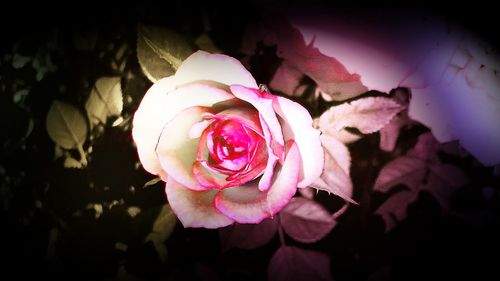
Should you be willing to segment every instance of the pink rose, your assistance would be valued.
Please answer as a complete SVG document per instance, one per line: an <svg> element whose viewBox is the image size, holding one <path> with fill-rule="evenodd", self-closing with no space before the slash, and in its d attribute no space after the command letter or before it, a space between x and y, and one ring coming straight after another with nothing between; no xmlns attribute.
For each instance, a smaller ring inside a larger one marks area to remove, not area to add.
<svg viewBox="0 0 500 281"><path fill-rule="evenodd" d="M198 51L185 60L174 75L157 81L146 93L134 117L133 124L133 135L142 165L148 172L160 176L166 183L166 194L171 207L185 227L197 227L216 228L234 223L257 223L277 213L288 203L298 188L308 187L323 171L323 154L318 131L312 127L312 119L307 110L295 102L260 91L253 77L236 59L226 56Z"/></svg>

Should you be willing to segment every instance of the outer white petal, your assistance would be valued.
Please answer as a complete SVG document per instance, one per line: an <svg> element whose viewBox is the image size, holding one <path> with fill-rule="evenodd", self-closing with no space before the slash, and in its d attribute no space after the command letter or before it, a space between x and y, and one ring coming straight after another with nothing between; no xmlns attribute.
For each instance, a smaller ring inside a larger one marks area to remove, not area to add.
<svg viewBox="0 0 500 281"><path fill-rule="evenodd" d="M155 152L155 148L164 125L173 116L170 114L165 114L169 103L168 93L175 88L173 76L171 76L157 81L146 93L134 116L133 123L132 135L137 147L140 160L145 170L153 174L161 176L164 181L168 175L162 169Z"/></svg>
<svg viewBox="0 0 500 281"><path fill-rule="evenodd" d="M176 85L180 85L195 81L204 80L213 81L227 85L237 84L252 88L256 88L258 87L255 80L245 67L237 60L228 56L220 54L212 54L202 51L197 51L185 60L178 69L175 75L175 81Z"/></svg>
<svg viewBox="0 0 500 281"><path fill-rule="evenodd" d="M156 151L159 160L163 168L168 174L170 179L174 179L182 185L193 190L206 190L196 179L192 172L192 168L196 160L199 138L191 139L189 133L194 124L202 120L202 114L208 111L206 107L191 107L182 111L166 124L161 134Z"/></svg>
<svg viewBox="0 0 500 281"><path fill-rule="evenodd" d="M197 106L210 106L218 102L224 101L233 98L232 95L218 88L207 85L199 84L190 84L175 90L174 77L168 77L157 81L147 92L134 116L132 134L138 149L140 160L146 170L152 174L159 175L165 180L166 174L161 167L157 157L155 151L160 135L165 124L180 112L188 107Z"/></svg>
<svg viewBox="0 0 500 281"><path fill-rule="evenodd" d="M207 191L194 191L187 188L174 180L173 178L169 177L165 189L169 203L172 209L184 226L185 227L194 227L217 228L226 226L232 224L233 220L220 213L214 206L214 198L218 191L211 190Z"/></svg>
<svg viewBox="0 0 500 281"><path fill-rule="evenodd" d="M302 169L300 174L298 187L302 188L308 186L320 176L323 170L324 154L320 139L320 132L312 127L312 119L308 111L299 104L283 97L278 97L273 104L274 109L279 116L283 120L281 125L285 141L294 140L298 147L302 160Z"/></svg>

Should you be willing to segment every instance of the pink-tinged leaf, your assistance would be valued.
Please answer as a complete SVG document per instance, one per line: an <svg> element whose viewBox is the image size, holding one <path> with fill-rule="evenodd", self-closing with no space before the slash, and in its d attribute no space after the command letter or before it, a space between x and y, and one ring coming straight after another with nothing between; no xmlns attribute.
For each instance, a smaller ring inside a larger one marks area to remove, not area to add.
<svg viewBox="0 0 500 281"><path fill-rule="evenodd" d="M381 216L385 223L385 231L388 232L394 228L397 223L405 219L407 215L407 206L416 200L419 192L409 191L401 191L392 196L383 203L375 212L377 214Z"/></svg>
<svg viewBox="0 0 500 281"><path fill-rule="evenodd" d="M358 134L352 133L345 129L342 129L338 131L334 130L330 130L327 132L329 136L331 136L343 143L346 144L352 143L360 139L361 139L362 135ZM313 119L313 127L319 129L320 119L321 118L317 118Z"/></svg>
<svg viewBox="0 0 500 281"><path fill-rule="evenodd" d="M318 241L325 237L333 228L336 224L336 222L328 211L317 202L305 198L297 197L292 199L288 205L279 213L281 225L287 234L295 240L304 243L313 243Z"/></svg>
<svg viewBox="0 0 500 281"><path fill-rule="evenodd" d="M361 83L359 75L349 73L345 67L335 58L327 56L322 53L314 46L314 42L306 43L300 31L288 23L286 19L276 15L267 15L260 24L251 28L244 37L243 44L243 51L248 54L253 54L259 41L269 46L277 45L277 55L284 60L285 63L296 69L301 73L308 76L317 83L320 89L333 100L339 101L349 99L367 91L367 88Z"/></svg>
<svg viewBox="0 0 500 281"><path fill-rule="evenodd" d="M437 161L437 153L439 146L439 144L432 134L431 132L427 132L420 135L418 138L417 144L410 150L408 151L407 155L424 160Z"/></svg>
<svg viewBox="0 0 500 281"><path fill-rule="evenodd" d="M449 205L450 199L454 191L468 183L468 178L462 170L455 166L447 164L438 163L430 165L430 172L425 183L419 188L422 190L426 190L430 192L439 202L441 206L445 211L449 210Z"/></svg>
<svg viewBox="0 0 500 281"><path fill-rule="evenodd" d="M410 124L410 120L407 115L407 111L405 110L395 117L385 126L380 130L380 149L384 151L391 152L393 151L396 145L400 133L400 129Z"/></svg>
<svg viewBox="0 0 500 281"><path fill-rule="evenodd" d="M462 170L455 166L447 164L435 164L430 166L431 173L437 176L446 184L452 187L458 188L468 183L468 178Z"/></svg>
<svg viewBox="0 0 500 281"><path fill-rule="evenodd" d="M330 258L326 255L322 253L314 251L306 250L290 246L283 246L277 250L270 261L267 274L268 280L279 281L307 281L311 280L320 281L333 281L330 270Z"/></svg>
<svg viewBox="0 0 500 281"><path fill-rule="evenodd" d="M304 76L304 74L295 68L291 66L287 63L283 62L279 68L276 71L269 85L270 88L276 91L279 91L289 96L301 96L303 93L303 88L300 92L300 84L301 80Z"/></svg>
<svg viewBox="0 0 500 281"><path fill-rule="evenodd" d="M298 189L298 191L301 195L303 197L308 199L312 199L314 197L314 193L317 192L313 190L315 189L308 187L304 188L302 188Z"/></svg>
<svg viewBox="0 0 500 281"><path fill-rule="evenodd" d="M440 146L434 138L431 133L425 133L420 136L417 144L406 155L395 159L384 166L381 171L375 183L374 190L382 192L386 192L392 187L398 184L403 184L409 187L410 190L397 193L391 197L379 207L376 213L381 215L386 224L386 231L391 230L397 222L405 218L407 206L415 200L421 190L428 191L438 200L443 210L449 210L449 204L451 196L456 189L463 186L468 183L468 178L462 170L457 167L447 164L442 164L437 156L437 152Z"/></svg>
<svg viewBox="0 0 500 281"><path fill-rule="evenodd" d="M234 224L219 230L219 235L223 251L229 250L234 247L248 250L260 247L270 242L277 232L277 222L273 219L266 219L258 224Z"/></svg>
<svg viewBox="0 0 500 281"><path fill-rule="evenodd" d="M345 203L341 208L334 213L332 214L332 218L335 219L335 220L346 212L349 206L349 203Z"/></svg>
<svg viewBox="0 0 500 281"><path fill-rule="evenodd" d="M324 152L324 168L320 178L316 179L311 185L311 187L331 193L332 193L340 197L349 202L356 204L352 199L352 184L350 176L350 164L351 160L349 151L345 145L333 137L323 134L320 137Z"/></svg>
<svg viewBox="0 0 500 281"><path fill-rule="evenodd" d="M369 97L332 107L320 116L319 127L323 132L335 131L339 131L347 127L356 128L361 132L365 134L373 133L380 130L391 121L394 116L404 109L404 107L391 99L382 97Z"/></svg>
<svg viewBox="0 0 500 281"><path fill-rule="evenodd" d="M424 190L430 192L439 202L443 210L447 211L449 208L450 197L457 188L462 186L467 183L468 180L465 174L459 169L452 165L436 163L426 167L426 171L430 171L424 182L424 176L417 182L415 182L416 186L415 190L404 191L397 193L384 202L376 211L376 214L381 215L385 223L386 228L386 232L391 230L400 221L404 220L407 215L407 208L411 203L415 201L420 191Z"/></svg>
<svg viewBox="0 0 500 281"><path fill-rule="evenodd" d="M425 177L426 176L427 166L423 160L417 158L406 156L402 156L393 160L384 166L380 172L375 182L374 187L374 191L386 192L396 185L403 184L407 186L412 190L416 190Z"/></svg>
<svg viewBox="0 0 500 281"><path fill-rule="evenodd" d="M461 158L464 158L470 155L460 144L458 141L453 141L445 143L444 143L439 146L439 150L447 154Z"/></svg>

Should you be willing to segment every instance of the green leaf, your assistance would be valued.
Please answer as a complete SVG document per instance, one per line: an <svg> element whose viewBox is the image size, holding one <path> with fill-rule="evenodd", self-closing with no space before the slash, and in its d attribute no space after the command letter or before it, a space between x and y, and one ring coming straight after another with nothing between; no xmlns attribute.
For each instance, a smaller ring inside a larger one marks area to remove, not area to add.
<svg viewBox="0 0 500 281"><path fill-rule="evenodd" d="M178 34L168 29L159 27L140 25L138 27L137 50L138 61L146 77L153 82L155 82L160 79L172 75L186 58L194 52L194 48Z"/></svg>
<svg viewBox="0 0 500 281"><path fill-rule="evenodd" d="M160 177L159 177L155 177L157 178L154 178L151 180L145 183L143 187L145 188L146 187L154 185L162 180L161 179Z"/></svg>
<svg viewBox="0 0 500 281"><path fill-rule="evenodd" d="M63 164L65 168L79 169L83 167L81 162L69 156L66 158L65 159L64 164Z"/></svg>
<svg viewBox="0 0 500 281"><path fill-rule="evenodd" d="M123 107L123 95L121 87L121 77L102 77L97 80L86 102L85 107L91 125L106 124L107 118L114 116L118 116L121 114Z"/></svg>
<svg viewBox="0 0 500 281"><path fill-rule="evenodd" d="M204 33L201 35L196 39L195 38L195 43L200 50L206 51L212 53L221 53L223 52L219 49L217 47L213 41L208 34L209 33Z"/></svg>
<svg viewBox="0 0 500 281"><path fill-rule="evenodd" d="M171 235L174 229L177 222L177 218L167 203L162 208L155 221L152 230L148 235L145 240L145 242L150 241L152 242L162 262L165 262L167 257L167 250L164 244L165 240Z"/></svg>
<svg viewBox="0 0 500 281"><path fill-rule="evenodd" d="M84 116L79 109L68 103L59 101L54 101L48 113L46 121L46 129L51 139L59 146L66 149L74 149L82 146L86 139L88 131L87 124Z"/></svg>

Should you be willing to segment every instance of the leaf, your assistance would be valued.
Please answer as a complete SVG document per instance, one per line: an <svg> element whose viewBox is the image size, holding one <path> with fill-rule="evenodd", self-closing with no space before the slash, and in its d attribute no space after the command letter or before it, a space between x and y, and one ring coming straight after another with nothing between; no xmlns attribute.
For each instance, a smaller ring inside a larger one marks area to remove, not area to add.
<svg viewBox="0 0 500 281"><path fill-rule="evenodd" d="M393 195L378 208L375 213L381 215L386 225L386 231L390 231L395 227L396 223L406 218L407 214L407 207L417 199L419 192L424 190L430 192L439 202L443 210L449 210L449 201L454 191L468 182L468 178L463 171L456 167L448 164L435 163L426 168L431 172L427 173L427 177L422 177L413 190L399 192Z"/></svg>
<svg viewBox="0 0 500 281"><path fill-rule="evenodd" d="M311 280L320 281L333 281L330 270L330 258L326 255L322 253L314 251L306 250L291 246L282 246L274 254L270 261L267 274L268 280L279 281L307 281Z"/></svg>
<svg viewBox="0 0 500 281"><path fill-rule="evenodd" d="M311 187L331 193L332 193L340 197L349 202L356 204L356 202L352 200L352 182L350 176L350 161L351 163L350 153L347 147L342 143L333 137L324 134L320 136L321 143L324 150L324 156L325 154L323 172L319 178L311 184Z"/></svg>
<svg viewBox="0 0 500 281"><path fill-rule="evenodd" d="M130 217L133 218L137 216L141 211L141 209L139 207L135 206L131 206L127 208L127 212Z"/></svg>
<svg viewBox="0 0 500 281"><path fill-rule="evenodd" d="M197 39L196 37L195 43L200 50L203 50L210 53L222 53L222 51L216 47L216 46L212 39L210 38L209 34L205 32L206 33L201 34Z"/></svg>
<svg viewBox="0 0 500 281"><path fill-rule="evenodd" d="M431 132L427 132L419 135L418 140L415 146L407 152L407 155L424 160L438 161L437 156L437 152L439 148L439 144L432 134Z"/></svg>
<svg viewBox="0 0 500 281"><path fill-rule="evenodd" d="M352 143L362 138L361 134L352 133L345 129L342 129L338 131L332 130L328 130L327 132L323 132L323 133L327 133L328 135L333 137L344 144L347 144ZM318 117L313 119L313 127L317 129L320 129L320 118Z"/></svg>
<svg viewBox="0 0 500 281"><path fill-rule="evenodd" d="M339 131L328 131L328 135L333 137L344 144L349 144L355 142L363 137L362 136L362 135L349 132L348 130L342 129Z"/></svg>
<svg viewBox="0 0 500 281"><path fill-rule="evenodd" d="M353 98L362 94L363 93L368 91L368 88L361 83L358 76L354 73L351 79L354 81L328 81L327 78L323 78L324 80L313 79L318 83L318 87L321 89L320 93L323 99L328 102L335 101L341 101ZM319 73L321 71L316 71Z"/></svg>
<svg viewBox="0 0 500 281"><path fill-rule="evenodd" d="M123 96L121 86L121 77L100 77L95 83L85 105L85 108L91 125L106 124L107 118L114 116L118 116L121 114L123 107Z"/></svg>
<svg viewBox="0 0 500 281"><path fill-rule="evenodd" d="M270 88L274 90L279 91L289 96L300 96L304 93L301 91L297 91L300 85L301 80L304 76L304 74L295 68L291 66L285 61L279 66L274 75L269 85Z"/></svg>
<svg viewBox="0 0 500 281"><path fill-rule="evenodd" d="M349 73L345 67L337 59L327 56L319 51L314 45L314 40L307 45L300 31L289 23L287 19L275 14L271 14L264 17L262 22L258 25L251 27L244 36L243 45L243 52L251 55L255 52L257 44L261 42L268 46L277 46L277 56L283 59L286 64L294 68L304 75L308 76L316 83L328 100L340 101L352 98L366 92L367 88L362 84L359 75Z"/></svg>
<svg viewBox="0 0 500 281"><path fill-rule="evenodd" d="M398 115L393 118L389 123L380 130L380 149L387 152L392 152L396 145L400 132L401 128L411 123L408 117L406 109Z"/></svg>
<svg viewBox="0 0 500 281"><path fill-rule="evenodd" d="M312 199L314 196L314 188L308 187L304 187L306 188L299 188L298 191L301 195L303 197L308 199Z"/></svg>
<svg viewBox="0 0 500 281"><path fill-rule="evenodd" d="M435 175L445 184L455 188L460 187L468 183L468 178L462 170L455 166L448 164L434 164L430 166L431 173Z"/></svg>
<svg viewBox="0 0 500 281"><path fill-rule="evenodd" d="M123 74L127 63L127 56L130 50L128 45L127 43L123 43L118 49L115 53L111 62L111 68L116 71Z"/></svg>
<svg viewBox="0 0 500 281"><path fill-rule="evenodd" d="M377 209L376 213L382 216L386 225L386 231L390 231L395 226L396 222L403 220L406 216L406 212L407 206L413 202L417 197L420 191L427 191L433 195L439 202L443 210L449 210L450 199L454 191L468 182L468 179L464 172L455 166L441 163L437 155L437 144L431 134L422 134L414 148L408 152L406 156L399 157L390 162L383 167L375 183L374 190L383 192L387 192L390 188L398 184L403 184L409 187L410 190L399 192L392 196Z"/></svg>
<svg viewBox="0 0 500 281"><path fill-rule="evenodd" d="M304 243L313 243L318 241L325 237L333 228L336 224L336 222L332 217L332 216L324 207L312 200L300 197L293 198L284 209L279 213L281 225L287 234L295 240Z"/></svg>
<svg viewBox="0 0 500 281"><path fill-rule="evenodd" d="M162 180L161 179L160 177L155 177L157 178L154 178L147 182L143 185L144 188L147 187L154 185Z"/></svg>
<svg viewBox="0 0 500 281"><path fill-rule="evenodd" d="M164 243L172 233L174 229L177 222L177 218L173 212L168 204L164 204L153 225L152 231L149 233L145 239L145 242L150 241L152 242L162 262L165 262L167 257L167 250Z"/></svg>
<svg viewBox="0 0 500 281"><path fill-rule="evenodd" d="M379 130L389 123L392 118L404 108L404 107L389 98L379 97L367 97L347 103L332 107L320 116L319 127L323 132L338 131L346 127L357 128L361 133L366 134L373 133Z"/></svg>
<svg viewBox="0 0 500 281"><path fill-rule="evenodd" d="M69 156L65 158L64 164L63 164L65 168L75 168L79 169L84 167L83 166L81 162L75 159L70 156Z"/></svg>
<svg viewBox="0 0 500 281"><path fill-rule="evenodd" d="M412 190L416 190L425 177L427 170L427 164L422 160L417 158L406 156L402 156L391 161L384 166L380 172L375 182L374 187L374 191L387 192L392 187L399 184L403 184L407 186Z"/></svg>
<svg viewBox="0 0 500 281"><path fill-rule="evenodd" d="M63 156L64 156L65 152L60 146L56 145L55 144L54 153L54 160L55 160Z"/></svg>
<svg viewBox="0 0 500 281"><path fill-rule="evenodd" d="M441 206L445 211L449 210L449 203L450 199L454 191L468 183L469 179L462 170L455 166L448 164L437 163L430 165L430 172L425 183L421 186L420 190L425 190L431 193L439 202Z"/></svg>
<svg viewBox="0 0 500 281"><path fill-rule="evenodd" d="M124 243L120 242L116 242L115 245L115 249L123 252L127 252L128 248L128 245Z"/></svg>
<svg viewBox="0 0 500 281"><path fill-rule="evenodd" d="M155 82L160 79L172 75L186 58L194 52L192 46L179 35L171 30L165 28L143 25L139 25L138 28L137 51L138 60L142 70L146 76L150 81Z"/></svg>
<svg viewBox="0 0 500 281"><path fill-rule="evenodd" d="M25 66L28 62L32 61L32 58L15 53L12 59L12 67L15 69L19 69Z"/></svg>
<svg viewBox="0 0 500 281"><path fill-rule="evenodd" d="M393 195L382 204L375 212L377 214L381 216L385 223L385 231L388 232L392 230L396 225L399 222L405 219L407 215L407 206L416 200L419 192L411 191L402 191Z"/></svg>
<svg viewBox="0 0 500 281"><path fill-rule="evenodd" d="M87 137L87 132L88 130L85 118L81 112L75 107L69 103L58 101L54 101L47 115L46 126L47 131L51 139L59 146L66 149L73 149L83 145Z"/></svg>
<svg viewBox="0 0 500 281"><path fill-rule="evenodd" d="M234 247L244 249L254 249L262 246L270 242L277 232L277 224L275 220L271 219L266 219L258 224L235 224L219 229L219 235L223 251L225 251Z"/></svg>

